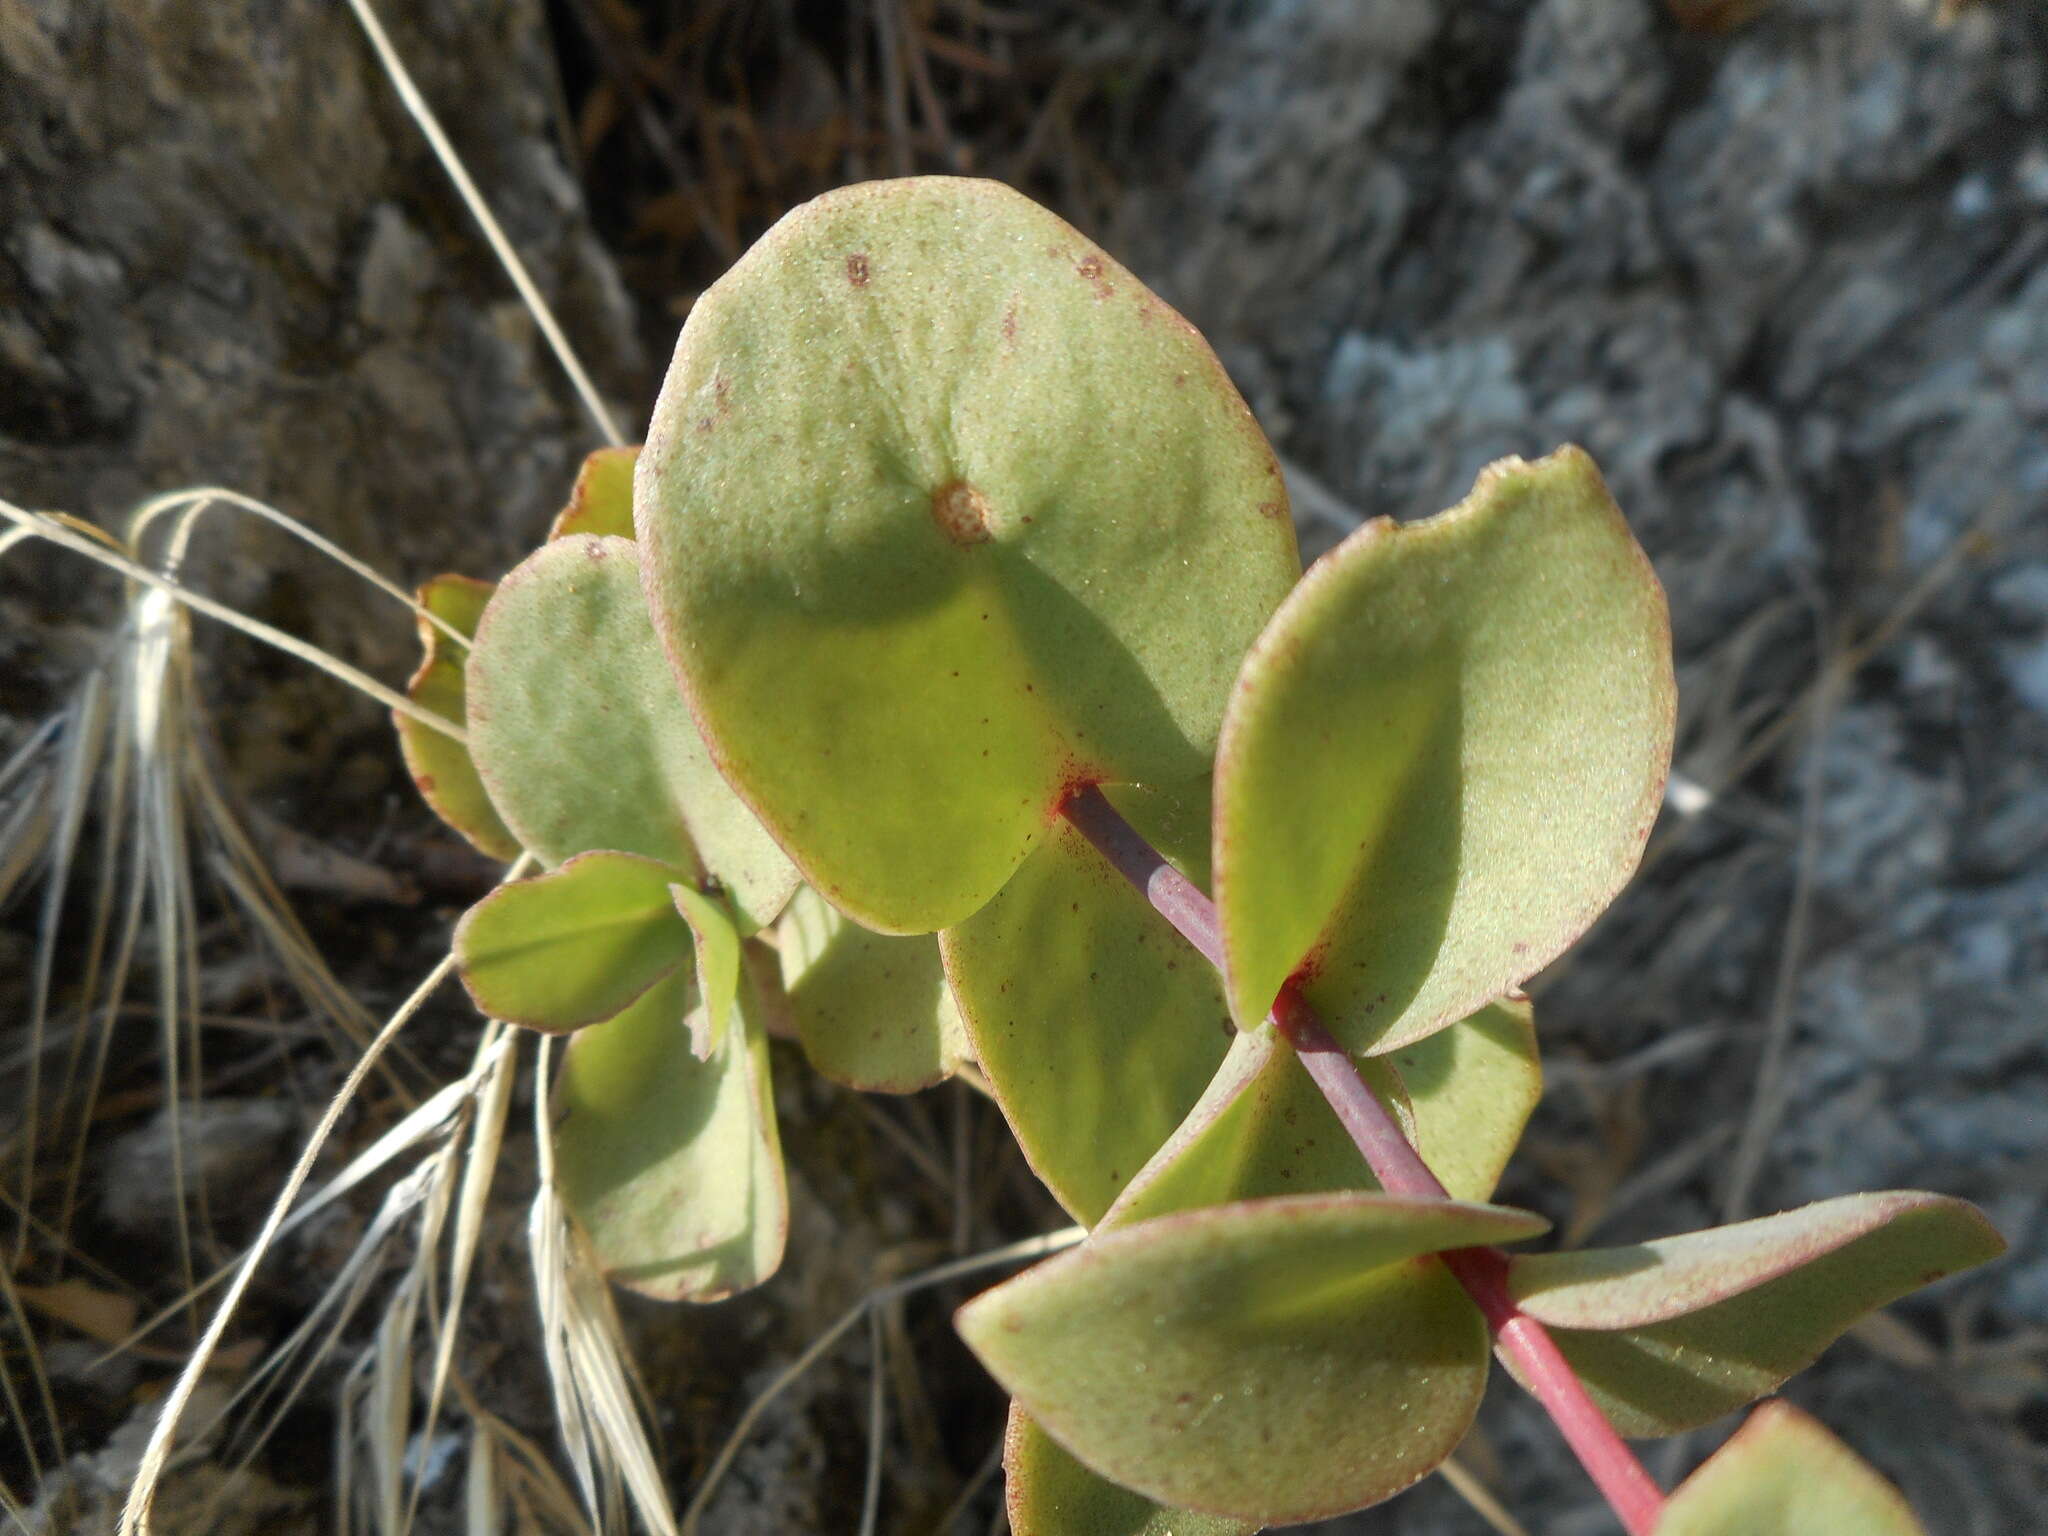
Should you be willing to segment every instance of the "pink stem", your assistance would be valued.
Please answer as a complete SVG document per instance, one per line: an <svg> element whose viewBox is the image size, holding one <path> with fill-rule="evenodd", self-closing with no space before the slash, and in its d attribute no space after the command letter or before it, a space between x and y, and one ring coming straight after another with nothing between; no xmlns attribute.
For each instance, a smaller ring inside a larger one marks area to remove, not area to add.
<svg viewBox="0 0 2048 1536"><path fill-rule="evenodd" d="M1448 1251L1439 1256L1484 1316L1499 1353L1514 1364L1522 1381L1554 1422L1630 1536L1653 1536L1665 1502L1663 1493L1594 1402L1545 1328L1518 1308L1508 1287L1508 1256L1499 1249L1483 1247ZM1448 1193L1368 1086L1352 1058L1332 1036L1299 990L1290 982L1276 1000L1271 1015L1387 1193L1414 1198L1449 1198ZM1061 806L1062 813L1189 943L1221 971L1224 953L1214 904L1140 835L1094 786L1075 791Z"/></svg>
<svg viewBox="0 0 2048 1536"><path fill-rule="evenodd" d="M1549 1332L1535 1319L1520 1311L1508 1288L1508 1256L1495 1247L1445 1251L1440 1257L1487 1319L1499 1353L1518 1368L1520 1381L1545 1409L1630 1536L1653 1536L1664 1508L1664 1494L1592 1399Z"/></svg>

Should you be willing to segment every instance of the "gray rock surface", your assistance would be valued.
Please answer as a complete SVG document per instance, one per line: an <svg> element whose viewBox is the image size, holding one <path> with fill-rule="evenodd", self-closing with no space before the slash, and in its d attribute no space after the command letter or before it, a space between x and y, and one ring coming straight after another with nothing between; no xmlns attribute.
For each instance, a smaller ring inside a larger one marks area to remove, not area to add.
<svg viewBox="0 0 2048 1536"><path fill-rule="evenodd" d="M144 496L210 481L274 502L391 574L418 581L449 565L493 576L536 539L594 433L344 6L311 0L144 5L4 0L0 12L0 482L11 500L117 522ZM557 142L553 64L539 4L438 0L434 5L388 7L395 40L492 204L607 387L624 394L639 383L629 307ZM413 643L408 622L366 610L360 586L247 523L219 516L198 542L197 578L229 601L289 617L308 638L388 672L403 667Z"/></svg>

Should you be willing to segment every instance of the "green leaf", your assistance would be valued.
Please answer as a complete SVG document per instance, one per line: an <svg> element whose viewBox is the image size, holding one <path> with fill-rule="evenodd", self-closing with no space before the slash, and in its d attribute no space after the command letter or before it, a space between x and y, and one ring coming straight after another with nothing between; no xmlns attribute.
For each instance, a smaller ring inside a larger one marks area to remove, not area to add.
<svg viewBox="0 0 2048 1536"><path fill-rule="evenodd" d="M1921 1192L1885 1192L1829 1200L1775 1216L1630 1247L1514 1257L1509 1287L1524 1311L1547 1325L1583 1382L1624 1435L1663 1435L1698 1426L1776 1389L1862 1316L1924 1285L1997 1256L2005 1245L1980 1212L1966 1202Z"/></svg>
<svg viewBox="0 0 2048 1536"><path fill-rule="evenodd" d="M1294 1051L1269 1023L1238 1037L1200 1101L1101 1221L1104 1229L1188 1209L1252 1198L1380 1187ZM1541 1090L1528 1003L1499 1003L1395 1057L1354 1056L1354 1064L1455 1199L1482 1200L1492 1193Z"/></svg>
<svg viewBox="0 0 2048 1536"><path fill-rule="evenodd" d="M1063 819L994 899L940 937L941 953L977 1058L1032 1169L1077 1220L1092 1225L1193 1108L1224 1057L1233 1032L1214 969Z"/></svg>
<svg viewBox="0 0 2048 1536"><path fill-rule="evenodd" d="M686 966L690 958L689 936L668 893L675 872L656 862L624 853L596 852L576 856L551 873L496 888L465 914L454 935L454 954L464 982L478 1008L492 1018L549 1031L574 1030L612 1017L661 979Z"/></svg>
<svg viewBox="0 0 2048 1536"><path fill-rule="evenodd" d="M843 188L791 212L694 305L658 402L636 485L636 523L655 620L722 766L825 897L868 927L891 932L931 931L960 922L990 900L1041 837L1060 798L1076 782L1182 782L1209 770L1225 695L1243 652L1299 572L1284 490L1270 449L1208 346L1185 322L1070 227L1013 191L990 182L928 177Z"/></svg>
<svg viewBox="0 0 2048 1536"><path fill-rule="evenodd" d="M1293 1050L1270 1023L1238 1036L1202 1097L1100 1221L1101 1231L1182 1211L1265 1197L1379 1189L1378 1183ZM1413 1137L1413 1115L1396 1073L1383 1062L1360 1057L1358 1065L1370 1088Z"/></svg>
<svg viewBox="0 0 2048 1536"><path fill-rule="evenodd" d="M1925 1530L1896 1489L1817 1421L1786 1402L1772 1401L1757 1408L1734 1436L1672 1495L1657 1526L1656 1536L1850 1536L1926 1536Z"/></svg>
<svg viewBox="0 0 2048 1536"><path fill-rule="evenodd" d="M945 980L937 942L929 935L903 936L875 934L845 917L808 887L800 887L777 925L776 936L783 983L797 1035L812 1066L831 1080L865 1091L913 1092L949 1077L970 1054L965 1029Z"/></svg>
<svg viewBox="0 0 2048 1536"><path fill-rule="evenodd" d="M1152 783L1105 786L1103 793L1132 826L1196 887L1206 892L1212 883L1211 844L1213 775L1205 773L1199 779L1169 784Z"/></svg>
<svg viewBox="0 0 2048 1536"><path fill-rule="evenodd" d="M1632 873L1660 804L1672 742L1674 690L1666 604L1653 572L1585 454L1568 447L1532 465L1510 458L1483 472L1470 498L1438 517L1404 527L1379 519L1356 532L1303 579L1247 657L1229 708L1217 762L1216 889L1235 1017L1255 1025L1292 975L1346 1046L1395 1051L1503 996L1563 950L1599 913Z"/></svg>
<svg viewBox="0 0 2048 1536"><path fill-rule="evenodd" d="M486 855L508 862L518 856L521 847L491 803L465 745L414 718L394 711L393 717L406 767L427 804L449 825ZM459 726L467 724L465 671L468 647L455 645L440 629L422 619L418 625L424 658L407 686L410 700ZM464 635L473 635L481 613L495 588L493 583L445 573L418 588L418 603Z"/></svg>
<svg viewBox="0 0 2048 1536"><path fill-rule="evenodd" d="M765 1280L780 1264L788 1224L787 1193L772 1100L766 1039L744 998L738 1020L708 1061L693 1055L689 987L679 974L661 982L624 1013L571 1038L555 1088L557 1170L562 1196L589 1235L600 1262L616 1281L656 1299L711 1302Z"/></svg>
<svg viewBox="0 0 2048 1536"><path fill-rule="evenodd" d="M1541 1217L1499 1207L1356 1193L1257 1201L1197 1211L1116 1229L967 1303L955 1321L972 1350L1050 1435L1103 1477L1168 1504L1277 1525L1319 1518L1382 1500L1427 1474L1453 1449L1471 1422L1487 1374L1487 1333L1480 1315L1442 1265L1410 1262L1441 1249L1520 1239L1545 1230Z"/></svg>
<svg viewBox="0 0 2048 1536"><path fill-rule="evenodd" d="M687 712L647 619L635 545L628 540L573 535L544 545L507 576L483 616L469 665L471 752L496 807L524 845L550 865L587 850L607 849L639 854L693 875L702 868L725 884L746 932L775 916L795 886L795 869L721 778Z"/></svg>
<svg viewBox="0 0 2048 1536"><path fill-rule="evenodd" d="M1542 1079L1531 1004L1520 998L1493 1002L1462 1022L1381 1059L1393 1067L1412 1107L1417 1151L1455 1199L1489 1200L1540 1098Z"/></svg>
<svg viewBox="0 0 2048 1536"><path fill-rule="evenodd" d="M576 534L633 538L632 497L634 471L641 449L637 446L600 448L587 456L580 467L567 504L552 523L548 535L549 541Z"/></svg>
<svg viewBox="0 0 2048 1536"><path fill-rule="evenodd" d="M1007 1515L1012 1536L1251 1536L1259 1527L1254 1523L1164 1506L1097 1476L1057 1444L1013 1402L1010 1411L1004 1445Z"/></svg>
<svg viewBox="0 0 2048 1536"><path fill-rule="evenodd" d="M717 902L686 884L672 884L669 889L676 910L688 925L693 941L702 1007L694 1017L703 1020L703 1034L693 1039L693 1050L700 1060L710 1058L724 1037L728 1018L737 1000L741 973L741 938L730 917Z"/></svg>

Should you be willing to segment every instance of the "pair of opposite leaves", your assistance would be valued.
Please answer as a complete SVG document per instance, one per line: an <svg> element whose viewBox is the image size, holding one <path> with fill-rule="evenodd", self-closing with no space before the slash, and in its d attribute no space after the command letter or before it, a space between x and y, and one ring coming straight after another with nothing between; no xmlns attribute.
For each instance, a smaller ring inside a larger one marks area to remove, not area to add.
<svg viewBox="0 0 2048 1536"><path fill-rule="evenodd" d="M1125 1175L1046 1109L1077 1080L1101 1091L1081 1122L1153 1094L1132 1165L1173 1126L1215 1063L1161 1035L1182 1081L1132 1070L1130 1040L1050 1039L1026 998L1044 957L1084 946L1102 923L1044 934L1048 891L1115 882L1066 832L1045 835L1062 795L1085 781L1143 785L1171 807L1207 769L1217 743L1216 875L1231 1013L1248 1028L1292 973L1349 1044L1387 1051L1422 1040L1512 987L1575 938L1628 875L1654 814L1669 746L1671 691L1662 595L1583 455L1499 468L1452 514L1401 533L1376 523L1294 589L1293 542L1272 456L1205 346L1173 314L1056 220L1001 189L943 180L852 189L793 214L700 303L681 342L640 473L640 523L655 624L731 780L831 900L879 929L948 930L946 956L992 1076L1040 1172L1070 1149L1102 1188L1053 1187L1090 1221ZM1320 1305L1357 1341L1354 1286L1395 1275L1382 1319L1436 1310L1406 1368L1455 1383L1405 1459L1287 1477L1264 1465L1248 1488L1204 1493L1190 1435L1091 1457L1126 1483L1271 1520L1370 1501L1428 1470L1461 1432L1486 1356L1470 1306L1402 1261L1442 1248L1529 1234L1531 1217L1486 1207L1411 1209L1361 1195ZM1271 1267L1230 1223L1296 1219L1270 1202L1194 1223L1235 1293ZM1002 1291L1003 1330L1068 1272L1051 1265ZM1063 1353L1058 1345L982 1352L1012 1386ZM530 623L519 667L541 677L567 637ZM1398 1389L1403 1355L1383 1337L1351 1358ZM1096 1369L1112 1428L1139 1411L1115 1369ZM1222 1397L1174 1396L1220 1429L1242 1418ZM596 581L568 552L543 553L561 587ZM1029 1393L1073 1442L1090 1442L1054 1394ZM606 653L585 651L543 685L582 684ZM1316 1319L1284 1307L1283 1343L1297 1356ZM506 749L558 760L563 745L521 732ZM1210 1340L1204 1370L1254 1359ZM619 565L623 549L579 548L591 568ZM1186 1031L1186 1009L1154 1010L1156 1022ZM1370 1187L1361 1167L1334 1187Z"/></svg>

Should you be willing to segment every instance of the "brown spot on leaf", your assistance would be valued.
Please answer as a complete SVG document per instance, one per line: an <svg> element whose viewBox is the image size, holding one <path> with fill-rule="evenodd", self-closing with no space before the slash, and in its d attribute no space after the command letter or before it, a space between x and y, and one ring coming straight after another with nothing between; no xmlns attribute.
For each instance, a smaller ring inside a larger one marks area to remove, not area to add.
<svg viewBox="0 0 2048 1536"><path fill-rule="evenodd" d="M697 432L707 434L733 413L729 398L731 386L730 381L723 373L715 373L712 380L714 403L712 414L699 418L696 424Z"/></svg>
<svg viewBox="0 0 2048 1536"><path fill-rule="evenodd" d="M870 279L870 265L868 256L864 253L851 253L846 258L845 263L848 280L856 288L865 287Z"/></svg>
<svg viewBox="0 0 2048 1536"><path fill-rule="evenodd" d="M1279 501L1267 501L1259 504L1257 509L1260 515L1270 520L1279 520L1285 518L1287 511L1285 504Z"/></svg>
<svg viewBox="0 0 2048 1536"><path fill-rule="evenodd" d="M962 548L985 542L992 536L989 526L989 505L980 491L965 480L955 480L935 490L932 495L931 510L934 521L949 541Z"/></svg>
<svg viewBox="0 0 2048 1536"><path fill-rule="evenodd" d="M1090 252L1075 265L1078 275L1094 286L1097 300L1107 300L1114 292L1114 285L1107 280L1105 263L1099 254Z"/></svg>

